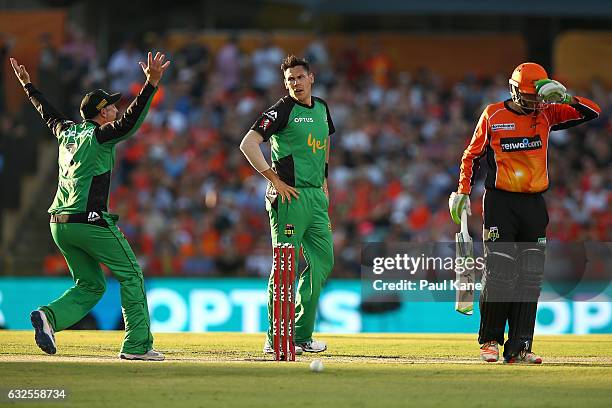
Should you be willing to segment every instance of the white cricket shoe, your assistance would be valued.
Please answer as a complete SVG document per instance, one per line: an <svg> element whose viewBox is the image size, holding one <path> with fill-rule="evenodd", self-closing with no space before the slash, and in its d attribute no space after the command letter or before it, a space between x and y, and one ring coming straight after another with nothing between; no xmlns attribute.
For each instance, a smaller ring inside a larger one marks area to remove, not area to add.
<svg viewBox="0 0 612 408"><path fill-rule="evenodd" d="M32 325L35 330L35 340L40 349L46 353L51 354L56 354L56 346L54 334L54 331L50 325L45 314L42 310L36 310L31 312L30 316Z"/></svg>
<svg viewBox="0 0 612 408"><path fill-rule="evenodd" d="M483 344L480 349L480 353L481 359L487 362L495 362L499 361L499 344L495 341L490 341Z"/></svg>
<svg viewBox="0 0 612 408"><path fill-rule="evenodd" d="M152 361L162 361L166 358L162 353L152 349L147 352L148 353L142 354L132 354L121 352L119 355L120 359L129 360Z"/></svg>
<svg viewBox="0 0 612 408"><path fill-rule="evenodd" d="M263 353L266 354L274 354L274 350L272 344L266 339L265 344L264 342ZM296 345L295 348L295 355L299 355L303 354L303 350L300 346Z"/></svg>
<svg viewBox="0 0 612 408"><path fill-rule="evenodd" d="M327 350L327 345L325 342L312 339L308 341L303 343L298 344L298 346L302 348L304 352L313 353L319 353L324 351Z"/></svg>

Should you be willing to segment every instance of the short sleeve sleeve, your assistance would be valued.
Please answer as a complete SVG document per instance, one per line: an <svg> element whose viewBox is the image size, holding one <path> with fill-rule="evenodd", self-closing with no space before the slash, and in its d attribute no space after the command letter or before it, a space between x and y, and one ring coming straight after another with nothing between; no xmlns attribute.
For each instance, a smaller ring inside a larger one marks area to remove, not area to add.
<svg viewBox="0 0 612 408"><path fill-rule="evenodd" d="M253 124L250 129L255 131L262 135L264 141L268 141L272 135L278 132L287 126L289 117L293 104L286 98L281 98L278 102L263 112Z"/></svg>

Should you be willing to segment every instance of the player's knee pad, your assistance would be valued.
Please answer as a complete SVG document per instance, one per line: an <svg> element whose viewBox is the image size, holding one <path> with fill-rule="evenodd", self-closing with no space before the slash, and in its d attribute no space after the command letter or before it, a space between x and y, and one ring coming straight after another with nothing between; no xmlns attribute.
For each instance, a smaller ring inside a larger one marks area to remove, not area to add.
<svg viewBox="0 0 612 408"><path fill-rule="evenodd" d="M488 250L485 261L486 266L483 275L483 291L487 301L499 301L503 302L512 300L513 294L517 283L518 277L517 265L515 257L507 252L502 252L494 250Z"/></svg>
<svg viewBox="0 0 612 408"><path fill-rule="evenodd" d="M545 264L545 253L543 248L534 247L523 249L519 254L519 264L520 266L519 279L517 287L518 288L521 301L528 301L532 302L537 301L541 290Z"/></svg>

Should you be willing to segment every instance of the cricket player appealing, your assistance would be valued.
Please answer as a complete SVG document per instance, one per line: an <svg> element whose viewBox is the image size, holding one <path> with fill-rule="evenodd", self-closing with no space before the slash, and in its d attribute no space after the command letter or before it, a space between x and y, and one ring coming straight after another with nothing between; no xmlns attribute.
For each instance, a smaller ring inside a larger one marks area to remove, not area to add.
<svg viewBox="0 0 612 408"><path fill-rule="evenodd" d="M312 340L318 301L321 289L332 269L334 262L332 233L328 210L329 203L327 185L327 175L330 141L330 136L335 130L326 102L310 94L314 78L307 61L291 55L286 57L281 66L285 86L289 93L268 109L259 117L241 142L240 148L253 167L269 180L266 202L266 207L269 213L273 246L279 243L293 244L297 251L302 248L308 266L300 273L297 289L295 312L295 335L296 353L325 351L327 347L324 342ZM268 284L268 318L270 323L264 353L273 353L272 340L273 298L273 271ZM272 167L266 161L259 146L265 141L271 141Z"/></svg>
<svg viewBox="0 0 612 408"><path fill-rule="evenodd" d="M483 158L488 170L485 181L486 190L483 200L483 240L485 244L486 266L482 277L483 288L480 299L480 323L479 338L481 358L489 363L499 361L499 346L504 344L505 325L508 321L508 337L503 350L504 362L540 364L543 360L532 351L532 345L538 299L540 294L544 269L546 234L548 214L542 193L548 189L547 157L549 132L569 128L599 117L600 107L588 98L570 96L562 84L549 78L543 67L534 63L523 63L515 69L509 81L511 99L486 106L481 116L471 140L462 157L458 192L450 194L449 205L453 221L458 224L465 208L469 214L470 204L469 196L479 160Z"/></svg>
<svg viewBox="0 0 612 408"><path fill-rule="evenodd" d="M81 103L80 111L84 121L80 123L73 122L56 110L32 84L26 68L11 57L12 67L30 100L57 139L59 146L59 165L58 186L54 201L49 209L51 231L54 241L64 256L75 284L56 300L31 313L31 321L34 328L36 344L46 353L53 354L57 351L54 333L66 329L81 320L100 300L106 289L105 277L99 263L105 264L119 281L121 290L121 302L125 325L125 336L119 358L130 360L164 360L164 355L154 350L142 271L128 242L116 225L119 216L107 212L112 168L114 164L116 144L132 136L143 122L162 75L171 63L159 52L153 57L149 52L147 64L140 62L147 79L139 94L121 117L117 119L118 109L113 105L120 100L121 94L111 94L99 89L85 95Z"/></svg>

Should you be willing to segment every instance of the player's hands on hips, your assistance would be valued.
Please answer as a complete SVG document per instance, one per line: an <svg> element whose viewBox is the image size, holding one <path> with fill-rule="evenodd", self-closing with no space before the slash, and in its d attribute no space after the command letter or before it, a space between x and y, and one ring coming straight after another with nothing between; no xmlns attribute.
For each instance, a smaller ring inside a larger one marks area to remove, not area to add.
<svg viewBox="0 0 612 408"><path fill-rule="evenodd" d="M453 192L449 198L449 208L451 217L456 224L461 224L461 214L464 208L467 210L468 215L471 215L471 207L470 202L469 195L461 193Z"/></svg>
<svg viewBox="0 0 612 408"><path fill-rule="evenodd" d="M30 83L30 77L24 65L19 65L19 64L15 58L10 58L10 61L15 73L15 74L19 80L22 86L24 86L29 83Z"/></svg>
<svg viewBox="0 0 612 408"><path fill-rule="evenodd" d="M290 204L291 200L291 196L298 200L299 192L294 187L290 186L284 182L279 178L273 182L273 185L281 199L281 202L285 203L285 198Z"/></svg>
<svg viewBox="0 0 612 408"><path fill-rule="evenodd" d="M165 55L158 52L153 57L151 52L148 52L147 61L147 65L143 62L139 62L140 65L147 78L147 81L153 85L153 86L157 86L163 74L170 64L170 61L165 61Z"/></svg>
<svg viewBox="0 0 612 408"><path fill-rule="evenodd" d="M565 86L559 82L555 80L548 79L544 79L535 82L536 90L538 94L544 102L551 103L568 103L572 100L572 96L568 94Z"/></svg>

